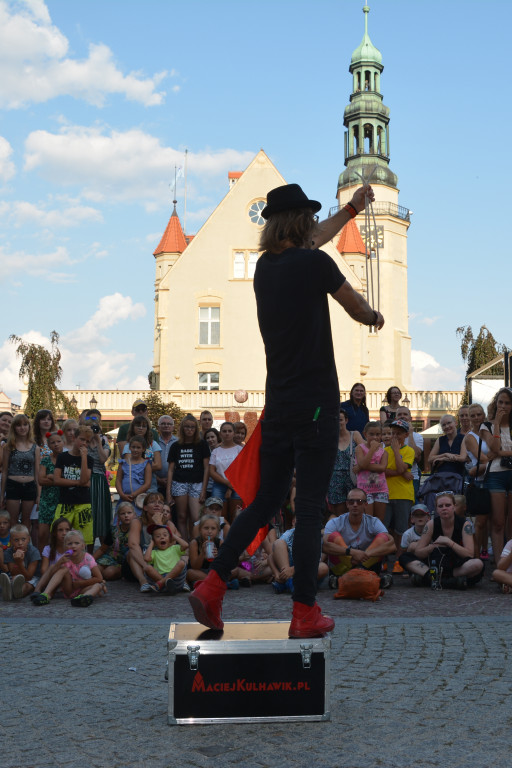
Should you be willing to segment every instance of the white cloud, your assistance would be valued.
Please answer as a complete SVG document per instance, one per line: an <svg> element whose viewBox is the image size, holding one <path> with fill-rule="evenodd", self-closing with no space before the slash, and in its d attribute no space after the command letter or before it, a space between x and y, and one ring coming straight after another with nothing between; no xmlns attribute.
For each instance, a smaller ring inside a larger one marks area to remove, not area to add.
<svg viewBox="0 0 512 768"><path fill-rule="evenodd" d="M40 0L25 0L21 3L10 0L0 0L0 79L2 86L0 93L0 106L18 108L30 103L40 103L59 96L68 95L85 100L97 106L103 106L107 94L121 93L128 99L149 106L163 103L165 93L155 90L168 72L155 73L151 78L134 72L125 75L114 61L112 52L105 44L90 44L88 58L79 60L68 57L69 41L52 22L46 4Z"/></svg>
<svg viewBox="0 0 512 768"><path fill-rule="evenodd" d="M441 366L439 362L430 354L426 352L418 350L411 350L411 361L412 383L414 388L422 390L449 390L462 389L464 386L465 370L465 366L461 364L452 368Z"/></svg>
<svg viewBox="0 0 512 768"><path fill-rule="evenodd" d="M107 328L111 327L121 321L134 320L144 316L146 312L145 306L141 303L134 303L131 297L117 293L101 298L98 309L82 327L71 332L62 337L63 343L69 347L82 344L89 344L93 338L95 345L107 343L108 339L102 332Z"/></svg>
<svg viewBox="0 0 512 768"><path fill-rule="evenodd" d="M436 321L440 319L440 316L436 316L430 317L424 316L418 321L425 325L429 326L433 325Z"/></svg>
<svg viewBox="0 0 512 768"><path fill-rule="evenodd" d="M123 132L96 127L64 126L56 133L40 130L30 133L25 142L25 170L39 172L45 179L65 185L80 185L85 197L96 202L106 200L126 201L131 200L155 201L170 200L169 183L174 165L181 165L183 161L183 151L162 145L160 139L139 129L133 129ZM245 168L253 158L253 152L223 149L215 151L188 152L188 171L191 176L201 177L201 184L225 174L234 168Z"/></svg>
<svg viewBox="0 0 512 768"><path fill-rule="evenodd" d="M49 208L47 203L36 204L26 201L15 201L0 205L0 216L6 216L15 227L24 227L29 223L43 228L47 228L52 230L79 226L85 223L103 221L103 215L99 210L90 206L78 205L65 206L61 209L55 208Z"/></svg>
<svg viewBox="0 0 512 768"><path fill-rule="evenodd" d="M121 322L125 323L136 320L145 314L145 307L139 303L134 303L131 297L117 293L100 299L98 308L84 326L60 337L59 348L62 354L61 364L63 371L63 378L60 386L64 389L74 389L77 382L87 382L87 387L98 389L148 389L147 377L140 375L134 377L130 372L134 362L140 360L140 353L132 351L125 352L111 347L110 341L102 331ZM6 339L0 349L0 388L16 402L20 402L19 390L22 385L18 377L19 363L15 353L15 346ZM24 341L40 344L50 349L50 340L38 331L32 330L20 336Z"/></svg>
<svg viewBox="0 0 512 768"><path fill-rule="evenodd" d="M0 180L7 181L15 175L16 171L15 165L10 158L13 152L13 150L10 144L4 137L0 136Z"/></svg>
<svg viewBox="0 0 512 768"><path fill-rule="evenodd" d="M57 268L67 267L75 263L71 258L67 249L61 245L53 251L48 253L29 253L25 251L8 252L4 247L0 246L0 281L7 278L12 274L23 274L56 282L72 282L75 278L68 272L57 271Z"/></svg>

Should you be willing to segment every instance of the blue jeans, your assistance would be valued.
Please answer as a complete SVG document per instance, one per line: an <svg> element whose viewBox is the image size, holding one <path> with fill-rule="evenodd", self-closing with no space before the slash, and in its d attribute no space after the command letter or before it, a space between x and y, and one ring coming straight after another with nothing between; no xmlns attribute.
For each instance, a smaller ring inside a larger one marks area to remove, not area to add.
<svg viewBox="0 0 512 768"><path fill-rule="evenodd" d="M337 452L339 429L339 404L329 408L322 408L317 421L313 420L316 408L300 408L290 405L277 409L267 405L262 423L262 444L260 450L261 469L260 486L255 499L235 520L212 566L224 581L229 580L231 571L238 563L239 556L255 537L257 533L280 509L290 487L294 469L296 469L296 525L293 546L293 560L295 565L294 590L293 600L313 606L317 590L318 563L321 555L321 541L322 511Z"/></svg>

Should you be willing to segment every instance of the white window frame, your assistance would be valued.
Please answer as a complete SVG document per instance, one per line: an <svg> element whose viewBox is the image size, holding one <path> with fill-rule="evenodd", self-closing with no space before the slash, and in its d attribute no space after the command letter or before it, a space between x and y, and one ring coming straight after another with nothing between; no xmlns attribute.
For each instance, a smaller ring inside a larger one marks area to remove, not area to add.
<svg viewBox="0 0 512 768"><path fill-rule="evenodd" d="M207 306L201 305L199 308L199 346L220 346L220 305L215 305ZM203 328L206 324L206 341L201 340ZM212 341L215 330L215 326L218 326L217 331L218 337L218 341ZM217 318L212 317L212 311L216 309ZM207 309L207 315L204 319L204 313Z"/></svg>
<svg viewBox="0 0 512 768"><path fill-rule="evenodd" d="M200 371L198 374L198 391L218 391L220 388L220 376L219 372L211 371L207 372ZM201 377L206 377L206 381L201 382ZM216 382L212 380L212 377L216 377L217 381Z"/></svg>

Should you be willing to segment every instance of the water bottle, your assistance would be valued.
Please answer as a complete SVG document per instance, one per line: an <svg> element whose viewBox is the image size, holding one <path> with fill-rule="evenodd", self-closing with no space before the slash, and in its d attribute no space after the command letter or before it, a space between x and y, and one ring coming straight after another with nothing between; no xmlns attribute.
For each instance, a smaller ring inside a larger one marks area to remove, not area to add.
<svg viewBox="0 0 512 768"><path fill-rule="evenodd" d="M215 542L211 541L211 537L209 535L205 550L206 554L206 557L207 561L212 562L214 559L214 543Z"/></svg>
<svg viewBox="0 0 512 768"><path fill-rule="evenodd" d="M431 561L429 571L431 579L431 588L436 591L439 587L439 573L437 563L435 559Z"/></svg>

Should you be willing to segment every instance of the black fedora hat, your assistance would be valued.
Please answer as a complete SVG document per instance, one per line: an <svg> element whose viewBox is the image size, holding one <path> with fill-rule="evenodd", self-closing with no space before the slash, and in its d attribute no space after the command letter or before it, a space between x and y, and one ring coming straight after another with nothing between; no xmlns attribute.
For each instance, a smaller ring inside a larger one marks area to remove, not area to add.
<svg viewBox="0 0 512 768"><path fill-rule="evenodd" d="M270 191L267 196L267 205L261 212L262 217L267 219L272 215L279 212L289 210L300 208L310 208L314 214L321 209L321 204L317 201L308 199L301 187L297 184L288 184L276 188Z"/></svg>

